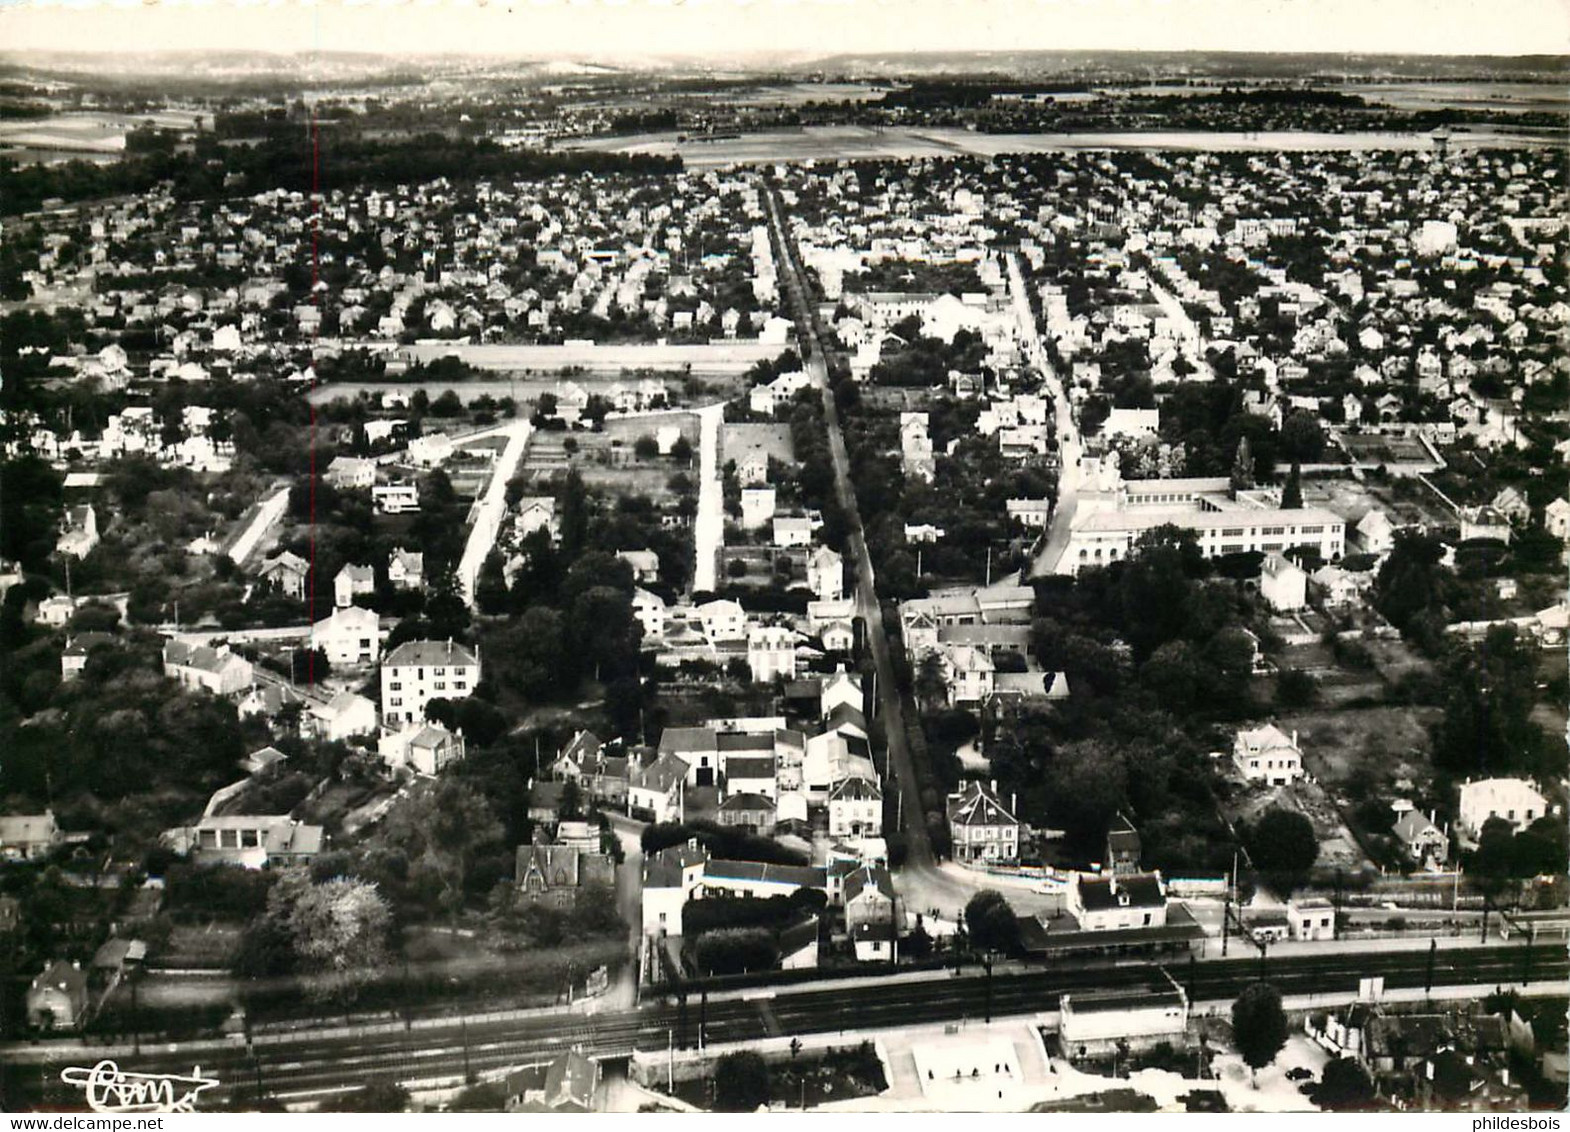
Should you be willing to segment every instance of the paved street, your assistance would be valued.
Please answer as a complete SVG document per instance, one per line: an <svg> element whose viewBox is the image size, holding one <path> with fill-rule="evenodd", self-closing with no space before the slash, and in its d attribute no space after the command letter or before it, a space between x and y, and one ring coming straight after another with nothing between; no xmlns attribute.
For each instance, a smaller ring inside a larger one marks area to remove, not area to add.
<svg viewBox="0 0 1570 1132"><path fill-rule="evenodd" d="M724 502L719 460L719 438L724 416L724 404L716 404L697 410L701 425L700 442L700 474L698 508L694 523L695 552L696 556L693 585L694 592L712 592L716 589L719 552L723 546L724 524Z"/></svg>
<svg viewBox="0 0 1570 1132"><path fill-rule="evenodd" d="M1007 254L1010 292L1020 334L1032 364L1043 377L1044 387L1054 401L1054 419L1061 464L1056 501L1031 572L1033 578L1061 571L1061 562L1068 545L1078 499L1082 442L1063 377L1056 373L1047 354L1030 304L1018 253Z"/></svg>
<svg viewBox="0 0 1570 1132"><path fill-rule="evenodd" d="M474 509L474 518L458 569L460 592L471 606L474 601L474 590L479 570L496 543L507 508L505 499L507 483L513 477L526 450L532 429L527 420L512 421L504 430L510 439L498 459L485 493Z"/></svg>

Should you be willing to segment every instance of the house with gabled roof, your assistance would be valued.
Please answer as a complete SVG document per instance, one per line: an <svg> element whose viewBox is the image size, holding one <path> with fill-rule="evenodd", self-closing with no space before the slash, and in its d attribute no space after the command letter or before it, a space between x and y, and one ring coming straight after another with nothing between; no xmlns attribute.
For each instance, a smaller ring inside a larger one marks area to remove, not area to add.
<svg viewBox="0 0 1570 1132"><path fill-rule="evenodd" d="M394 588L406 590L422 589L424 585L423 552L411 551L398 547L391 552L388 563L388 581Z"/></svg>
<svg viewBox="0 0 1570 1132"><path fill-rule="evenodd" d="M951 837L952 849L956 862L991 861L1003 862L1018 860L1021 824L1008 807L1004 806L993 785L972 781L963 784L960 790L948 795L946 808Z"/></svg>
<svg viewBox="0 0 1570 1132"><path fill-rule="evenodd" d="M507 1113L553 1114L558 1113L589 1113L597 1111L601 1080L601 1069L599 1063L575 1049L566 1051L549 1063L527 1067L509 1072L504 1081L504 1108Z"/></svg>
<svg viewBox="0 0 1570 1132"><path fill-rule="evenodd" d="M643 817L656 822L681 821L683 792L689 776L690 765L685 758L671 751L661 751L650 765L632 768L629 776L627 802L629 815Z"/></svg>
<svg viewBox="0 0 1570 1132"><path fill-rule="evenodd" d="M1301 778L1304 773L1302 754L1295 730L1290 737L1273 724L1266 724L1258 728L1240 729L1235 738L1233 757L1236 768L1246 780L1275 786L1288 784Z"/></svg>
<svg viewBox="0 0 1570 1132"><path fill-rule="evenodd" d="M370 735L375 733L377 726L377 710L374 702L353 692L342 691L325 703L313 702L307 706L299 721L303 737L327 741L342 741L358 735Z"/></svg>
<svg viewBox="0 0 1570 1132"><path fill-rule="evenodd" d="M1065 907L1079 924L1081 931L1105 931L1165 927L1167 914L1167 897L1159 873L1136 873L1098 876L1073 872L1070 879Z"/></svg>
<svg viewBox="0 0 1570 1132"><path fill-rule="evenodd" d="M99 544L100 537L96 511L91 503L67 508L63 519L61 532L56 543L56 553L82 560Z"/></svg>
<svg viewBox="0 0 1570 1132"><path fill-rule="evenodd" d="M830 788L827 801L830 837L880 837L883 830L883 793L877 781L857 775L847 778Z"/></svg>
<svg viewBox="0 0 1570 1132"><path fill-rule="evenodd" d="M252 683L253 673L252 664L233 652L226 645L212 646L192 640L173 638L165 643L163 651L163 671L165 676L176 680L188 688L203 688L216 695L230 695L242 691Z"/></svg>
<svg viewBox="0 0 1570 1132"><path fill-rule="evenodd" d="M274 587L287 596L299 601L305 599L310 566L305 560L286 550L264 560L258 574L263 582Z"/></svg>

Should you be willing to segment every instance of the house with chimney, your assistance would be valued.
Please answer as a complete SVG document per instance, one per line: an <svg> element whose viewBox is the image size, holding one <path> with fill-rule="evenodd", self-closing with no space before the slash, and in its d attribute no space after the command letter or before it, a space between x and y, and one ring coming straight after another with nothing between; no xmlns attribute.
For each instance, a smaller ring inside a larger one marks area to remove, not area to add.
<svg viewBox="0 0 1570 1132"><path fill-rule="evenodd" d="M551 763L551 773L559 782L574 781L585 798L622 808L627 804L631 761L628 756L609 753L602 742L593 732L580 729Z"/></svg>
<svg viewBox="0 0 1570 1132"><path fill-rule="evenodd" d="M436 698L454 700L469 697L480 680L482 671L479 651L449 640L443 641L423 640L403 642L383 659L380 673L382 718L384 725L391 727L424 720L427 703Z"/></svg>
<svg viewBox="0 0 1570 1132"><path fill-rule="evenodd" d="M530 844L517 847L515 858L515 883L519 897L526 902L564 909L573 907L584 890L591 887L615 888L615 865L610 855L584 846L548 842L542 830L536 830L535 840Z"/></svg>
<svg viewBox="0 0 1570 1132"><path fill-rule="evenodd" d="M1073 873L1070 878L1066 899L1066 910L1074 917L1082 931L1113 931L1165 927L1167 920L1167 897L1160 875L1155 873L1101 874Z"/></svg>
<svg viewBox="0 0 1570 1132"><path fill-rule="evenodd" d="M999 797L995 785L969 781L947 798L947 815L954 859L959 862L1009 862L1018 860L1021 824Z"/></svg>
<svg viewBox="0 0 1570 1132"><path fill-rule="evenodd" d="M1290 737L1273 724L1267 724L1257 728L1240 730L1235 737L1233 759L1235 767L1245 780L1275 786L1287 785L1303 777L1304 768L1295 730Z"/></svg>
<svg viewBox="0 0 1570 1132"><path fill-rule="evenodd" d="M455 733L436 722L410 723L403 730L384 734L378 742L378 753L389 770L396 772L406 770L419 775L434 776L440 773L448 766L462 760L467 750L461 729Z"/></svg>
<svg viewBox="0 0 1570 1132"><path fill-rule="evenodd" d="M1449 855L1449 835L1436 824L1433 813L1426 815L1408 803L1399 806L1399 812L1393 827L1393 833L1408 859L1422 868L1439 868L1445 864Z"/></svg>
<svg viewBox="0 0 1570 1132"><path fill-rule="evenodd" d="M286 596L301 601L305 600L310 566L304 559L287 550L264 560L259 571L259 577L262 582L273 587Z"/></svg>
<svg viewBox="0 0 1570 1132"><path fill-rule="evenodd" d="M231 651L227 645L211 646L194 641L174 638L165 643L162 658L164 675L189 688L203 688L213 694L226 696L241 692L253 683L253 671L251 663Z"/></svg>

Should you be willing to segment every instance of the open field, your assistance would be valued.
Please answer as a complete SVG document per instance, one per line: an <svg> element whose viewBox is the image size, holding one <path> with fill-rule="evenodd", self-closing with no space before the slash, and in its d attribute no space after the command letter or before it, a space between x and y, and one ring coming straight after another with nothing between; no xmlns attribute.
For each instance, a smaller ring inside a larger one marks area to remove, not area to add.
<svg viewBox="0 0 1570 1132"><path fill-rule="evenodd" d="M1228 152L1360 152L1378 150L1428 151L1434 142L1425 134L1374 132L1340 134L1299 131L1244 133L1205 131L1073 133L1061 134L985 134L950 128L888 128L853 126L834 126L768 131L709 140L680 140L676 132L568 140L561 148L662 155L679 155L688 168L708 168L782 161L898 159L974 155L984 156L1115 149ZM1496 131L1480 130L1454 134L1451 146L1489 148L1551 144L1545 139Z"/></svg>
<svg viewBox="0 0 1570 1132"><path fill-rule="evenodd" d="M1483 83L1475 83L1349 84L1341 89L1346 93L1361 96L1370 102L1410 111L1423 111L1448 108L1505 112L1557 112L1570 115L1570 95L1564 85L1545 83Z"/></svg>
<svg viewBox="0 0 1570 1132"><path fill-rule="evenodd" d="M1359 768L1389 779L1425 777L1428 766L1428 724L1439 717L1438 708L1405 707L1339 708L1292 712L1277 716L1276 725L1289 734L1297 731L1307 771L1328 784L1342 784Z"/></svg>

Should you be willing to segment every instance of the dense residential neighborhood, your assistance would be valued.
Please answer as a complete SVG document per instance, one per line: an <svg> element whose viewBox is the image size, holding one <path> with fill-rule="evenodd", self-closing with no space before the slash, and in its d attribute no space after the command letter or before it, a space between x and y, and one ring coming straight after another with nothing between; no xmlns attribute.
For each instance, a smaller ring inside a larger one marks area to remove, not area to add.
<svg viewBox="0 0 1570 1132"><path fill-rule="evenodd" d="M1570 191L1557 142L1414 127L1398 144L1255 145L1261 106L1326 125L1370 107L1315 84L1191 94L1200 121L1231 97L1245 145L1085 145L686 160L659 147L729 144L784 124L780 90L801 94L799 118L990 134L1067 111L1032 85L887 83L834 103L864 80L741 83L734 107L653 78L602 90L592 72L506 117L487 97L444 107L346 78L300 101L199 84L128 129L116 178L160 175L133 191L94 191L81 163L26 162L0 129L0 649L0 1108L70 1105L54 1064L82 1042L141 1066L214 1068L224 1108L553 1112L775 1108L1077 1111L1091 1108L1511 1111L1562 1106L1565 1086L1567 567L1570 563ZM345 173L308 186L260 161L299 133L345 155ZM1081 114L1142 117L1168 96L1112 86ZM301 1050L340 1024L366 1043L362 1071ZM87 114L81 78L0 93Z"/></svg>

